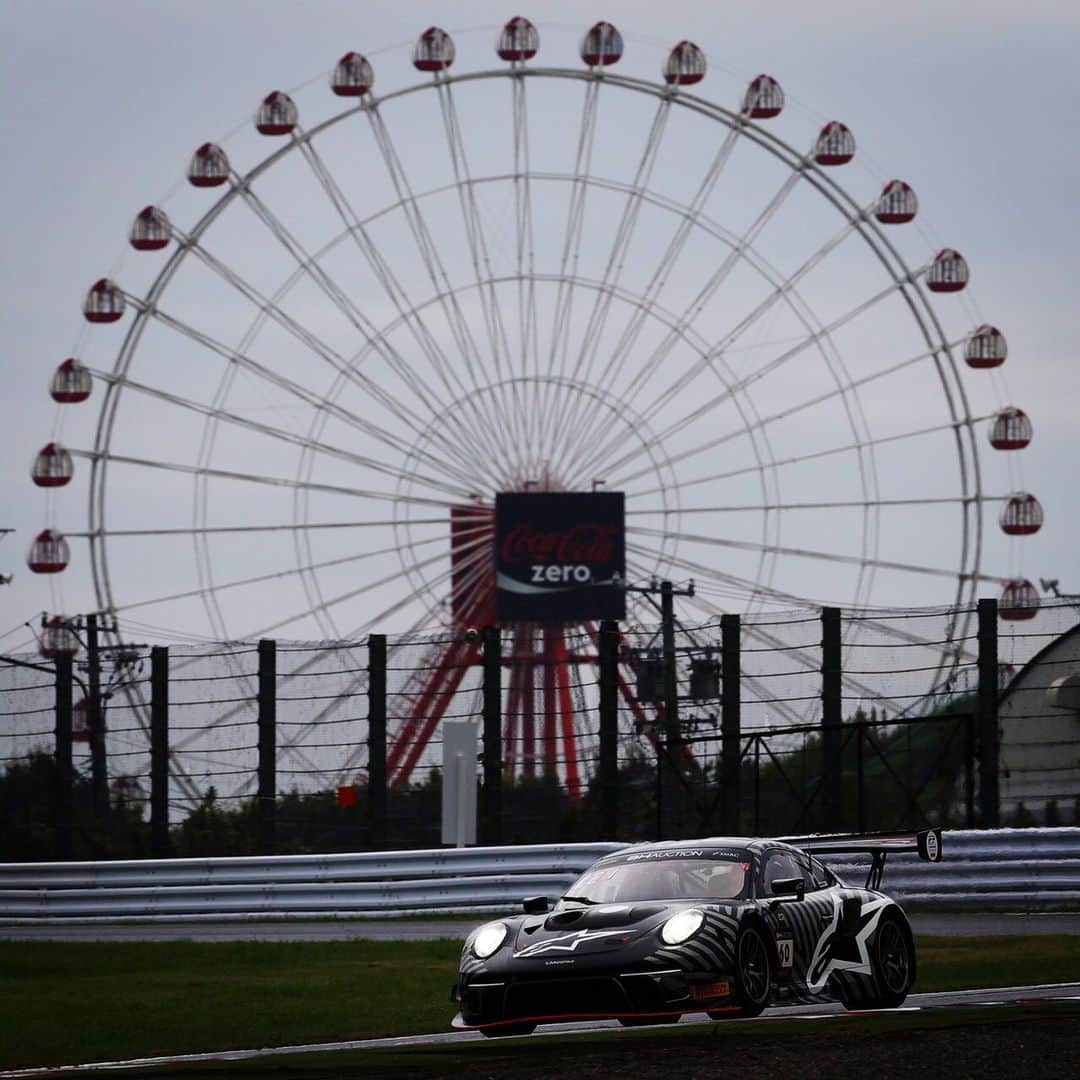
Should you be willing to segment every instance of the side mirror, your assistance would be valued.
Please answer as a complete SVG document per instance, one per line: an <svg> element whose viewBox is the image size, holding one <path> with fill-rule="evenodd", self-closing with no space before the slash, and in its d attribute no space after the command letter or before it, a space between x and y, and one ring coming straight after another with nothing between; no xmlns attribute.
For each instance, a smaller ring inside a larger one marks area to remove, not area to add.
<svg viewBox="0 0 1080 1080"><path fill-rule="evenodd" d="M525 914L534 915L546 914L550 909L548 898L545 896L532 896L524 899L522 905Z"/></svg>
<svg viewBox="0 0 1080 1080"><path fill-rule="evenodd" d="M802 901L805 893L805 884L801 876L796 878L776 879L771 883L771 891L774 896L793 896L796 901Z"/></svg>

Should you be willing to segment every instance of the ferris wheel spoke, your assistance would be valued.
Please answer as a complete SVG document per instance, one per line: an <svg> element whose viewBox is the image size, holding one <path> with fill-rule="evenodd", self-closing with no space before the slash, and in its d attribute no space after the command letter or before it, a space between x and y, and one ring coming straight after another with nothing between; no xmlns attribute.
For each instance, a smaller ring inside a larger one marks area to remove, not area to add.
<svg viewBox="0 0 1080 1080"><path fill-rule="evenodd" d="M491 558L491 533L478 537L472 544L472 550L462 553L459 548L457 571L455 575L458 579L453 586L456 605L461 612L482 611L493 598L492 593L494 585Z"/></svg>
<svg viewBox="0 0 1080 1080"><path fill-rule="evenodd" d="M396 554L400 548L396 544L391 546L293 567L254 576L214 583L212 589L217 592L283 579L306 572L359 562L367 559ZM175 601L200 596L205 589L191 589L114 606L110 614L116 615ZM428 539L415 541L414 547L422 547L436 543L445 544L445 537L438 536ZM110 531L101 537L106 540L120 534ZM140 535L160 535L160 532L147 532ZM80 534L64 534L70 536L76 536Z"/></svg>
<svg viewBox="0 0 1080 1080"><path fill-rule="evenodd" d="M547 371L561 378L565 376L574 294L570 278L576 275L588 188L587 178L590 173L596 126L600 81L595 79L586 85L576 145L574 166L570 181L570 197L563 239L560 267L550 334ZM553 418L558 409L559 399L549 383L538 401L540 452L547 460L553 447Z"/></svg>
<svg viewBox="0 0 1080 1080"><path fill-rule="evenodd" d="M379 283L397 311L401 321L406 327L434 370L440 373L440 380L453 399L460 397L460 387L451 387L447 373L453 368L436 337L417 315L407 292L393 271L390 262L382 253L309 138L301 142L302 152L311 169ZM410 365L395 350L386 359L392 369L410 388L420 401L430 408L431 389L420 381ZM456 428L461 425L455 421L451 421ZM385 333L378 339L385 340Z"/></svg>
<svg viewBox="0 0 1080 1080"><path fill-rule="evenodd" d="M839 454L853 453L865 448L870 448L947 431L955 431L958 426L976 425L990 419L990 415L969 418L963 421L951 421L881 437L859 440L823 450L772 460L765 467L773 470ZM675 486L682 490L760 472L763 466L757 464L677 482ZM663 493L661 489L655 487L634 493L641 497ZM617 475L608 483L621 486L628 482L625 476Z"/></svg>
<svg viewBox="0 0 1080 1080"><path fill-rule="evenodd" d="M693 324L727 279L746 251L752 249L754 242L768 224L778 213L801 178L805 158L798 168L793 168L779 189L738 241L731 248L720 265L683 311L676 326L671 329L631 379L625 381L622 369L625 358L621 358L617 366L611 364L600 377L606 383L617 383L624 387L623 393L631 404L644 386L649 383L679 341L684 329ZM709 362L707 358L694 367L695 375L705 369ZM670 387L663 397L666 402L671 395Z"/></svg>
<svg viewBox="0 0 1080 1080"><path fill-rule="evenodd" d="M338 309L350 324L369 342L379 340L377 330L358 307L292 235L286 227L254 193L249 187L243 187L242 198L285 248L297 264ZM482 413L480 403L469 395L450 364L438 364L435 370L451 398L462 402L462 411L474 413L478 423L491 423L492 418ZM405 361L398 358L399 362L395 369L400 373L406 368ZM467 425L461 424L461 431L467 431ZM388 360L384 350L379 351Z"/></svg>
<svg viewBox="0 0 1080 1080"><path fill-rule="evenodd" d="M788 292L844 238L851 232L846 229L822 248L790 277L780 284L752 311L745 317L710 350L710 356L697 365L669 387L650 407L653 412L658 411L704 370L707 361L720 355ZM891 296L902 286L903 282L895 282L845 313L826 326L808 335L782 354L741 379L736 386L727 390L724 396L729 396L756 382L821 340Z"/></svg>
<svg viewBox="0 0 1080 1080"><path fill-rule="evenodd" d="M409 495L397 495L383 491L368 490L336 485L220 469L206 468L174 462L115 454L108 451L101 452L71 449L73 455L95 460L228 480L293 489L299 488L307 490L386 502L395 502L449 508L457 504L448 501Z"/></svg>
<svg viewBox="0 0 1080 1080"><path fill-rule="evenodd" d="M882 498L851 500L829 500L802 502L784 502L734 505L725 503L712 506L696 507L679 507L678 515L750 512L765 513L780 511L835 509L865 509L877 507L910 506L961 505L970 502L970 498L961 496L895 499ZM647 516L667 516L671 512L661 508L641 508L626 511L626 517ZM1003 501L1007 496L982 495L983 501Z"/></svg>
<svg viewBox="0 0 1080 1080"><path fill-rule="evenodd" d="M673 557L672 564L683 570L695 575L696 593L700 594L703 590L702 581L715 582L739 600L761 598L778 605L790 608L804 609L809 613L818 614L819 607L801 596L743 577L682 557ZM908 630L903 623L899 624L858 612L858 621L881 636L907 646L929 647L941 644L944 650L961 658L964 654L963 643L951 639L944 643L921 636ZM975 655L968 650L970 656Z"/></svg>
<svg viewBox="0 0 1080 1080"><path fill-rule="evenodd" d="M642 305L634 309L609 355L606 365L596 378L601 385L610 384L616 373L620 371L630 355L646 323L651 306L656 303L696 226L701 226L704 206L714 191L742 131L741 124L731 127L710 164L690 204L677 210L679 218L674 233L644 290ZM587 415L569 435L567 455L573 462L576 445L589 428ZM597 351L598 341L590 358L589 374Z"/></svg>
<svg viewBox="0 0 1080 1080"><path fill-rule="evenodd" d="M899 373L926 361L937 362L938 351L924 351L882 369L845 382L819 394L739 428L735 428L700 443L694 447L670 456L670 462L675 464L712 450L755 429L762 429L806 410L829 402L837 397L862 388L874 382ZM629 484L650 472L646 466L636 472L624 475L620 483ZM952 349L963 342L951 341L945 346ZM866 440L858 445L874 445L873 440Z"/></svg>
<svg viewBox="0 0 1080 1080"><path fill-rule="evenodd" d="M618 285L644 202L644 197L660 152L671 111L671 97L665 97L658 105L648 132L614 235L601 280L602 288L596 293L586 326L576 350L578 354L569 377L576 383L588 379L594 357L602 341L615 294L607 285ZM577 425L582 399L577 396L559 422L560 437L554 441L556 467L560 464Z"/></svg>
<svg viewBox="0 0 1080 1080"><path fill-rule="evenodd" d="M885 288L836 318L832 322L802 339L795 345L753 372L726 386L722 392L714 395L657 433L656 439L666 440L697 421L708 416L717 406L753 385L811 346L872 309L885 299L895 294L902 286L902 282L893 282ZM649 421L674 394L686 387L690 377L686 375L677 380L664 394L649 403L642 415L645 421ZM619 468L640 454L640 448L633 448L622 457L610 463L609 468ZM702 365L694 365L694 375L700 374ZM612 452L610 448L605 448L600 454Z"/></svg>
<svg viewBox="0 0 1080 1080"><path fill-rule="evenodd" d="M109 529L106 534L110 537L134 537L145 536L237 534L283 531L291 532L341 529L394 527L399 522L392 520L365 520L360 521L326 522L268 523L255 525L170 528L128 529ZM412 525L446 525L446 517L411 520ZM103 534L91 531L67 531L65 537L90 539ZM86 456L92 455L88 450Z"/></svg>
<svg viewBox="0 0 1080 1080"><path fill-rule="evenodd" d="M490 375L453 288L421 209L379 109L373 106L365 112L388 174L397 194L401 209L455 342L471 386L467 385L452 365L439 370L439 376L449 384L451 380L459 386L458 398L477 414L485 397L481 393L484 378ZM477 422L485 424L485 434L498 432L503 424L497 408L493 408ZM499 448L495 440L491 438L491 453L497 457Z"/></svg>
<svg viewBox="0 0 1080 1080"><path fill-rule="evenodd" d="M537 298L535 277L535 245L526 80L521 76L512 81L513 109L514 171L517 289L521 355L520 360L523 378L540 377ZM540 454L536 439L536 417L534 408L525 408L526 472L536 472Z"/></svg>
<svg viewBox="0 0 1080 1080"><path fill-rule="evenodd" d="M310 391L295 381L276 373L257 361L232 349L185 322L166 313L158 306L149 308L136 298L129 299L148 316L188 338L232 364L311 406L316 412L321 411L397 450L404 448L402 441L380 426ZM456 473L464 482L474 472L481 457L481 449L474 446L474 453L466 458L461 456L461 448L451 442L443 448L460 459L464 472ZM439 458L429 455L427 459L428 464L439 466ZM409 424L408 412L398 414L389 403L388 407ZM385 399L384 404L392 400L373 389L372 396ZM423 423L418 418L411 421L414 427Z"/></svg>
<svg viewBox="0 0 1080 1080"><path fill-rule="evenodd" d="M670 384L663 393L652 398L645 418L650 419L707 370L744 334L787 295L856 229L872 210L872 206L847 217L843 228L823 244L792 273L774 285L770 293L717 342L712 345L708 353ZM871 308L903 287L904 281L895 280L890 286L825 327L813 330L778 358L726 387L723 394L701 407L691 419L704 415L717 403L733 396L813 345L827 338L834 331ZM725 277L732 264L750 248L752 240L780 206L802 172L795 171L789 181L747 234L729 253L716 275ZM656 358L665 359L672 347L665 342L648 363L654 367ZM631 402L641 388L642 382L627 391ZM613 453L617 448L610 445L599 451L601 455ZM681 428L674 427L663 434L673 434Z"/></svg>
<svg viewBox="0 0 1080 1080"><path fill-rule="evenodd" d="M471 175L460 121L450 85L440 79L438 90L444 128L471 262L479 296L500 399L503 407L495 411L503 423L506 441L503 452L509 455L517 475L522 476L526 469L521 450L524 441L526 416L520 409L520 399L507 393L507 380L510 364L510 345L497 291L494 286L490 254L475 186Z"/></svg>
<svg viewBox="0 0 1080 1080"><path fill-rule="evenodd" d="M326 455L388 475L398 480L407 479L422 486L442 492L450 497L466 498L469 494L467 487L449 484L444 480L413 471L408 472L367 456L349 452L340 447L316 441L294 433L220 409L215 409L202 404L136 381L128 377L93 371L94 377L155 398L217 421L222 421L302 448L313 453ZM435 457L429 463L446 473L445 464Z"/></svg>
<svg viewBox="0 0 1080 1080"><path fill-rule="evenodd" d="M260 316L249 330L235 354L246 355L247 347L253 342L261 319L269 317L322 359L337 373L336 389L346 382L359 387L367 397L377 401L386 411L412 430L425 426L428 420L401 400L385 386L383 381L366 377L357 371L355 361L351 364L281 309L275 300L264 297L202 248L197 252L204 261L219 268L218 272L259 308ZM433 396L430 389L419 384L406 364L402 364L396 352L387 353L381 340L368 340L368 347L379 354L402 379L430 415L433 405ZM458 476L465 482L473 464L472 460L461 452L461 444L454 440L442 439L443 448L459 465ZM314 402L316 414L333 415L340 419L345 410L340 406L332 406L328 395L319 396L305 391L305 398ZM386 441L390 439L395 450L407 446L401 439L395 439L371 421L361 420L364 429ZM298 267L279 291L280 296L300 277L305 276L303 267ZM347 413L355 420L361 419L353 413ZM447 459L434 458L433 462L442 460L445 466ZM257 365L261 373L266 367Z"/></svg>
<svg viewBox="0 0 1080 1080"><path fill-rule="evenodd" d="M323 602L321 606L327 609L336 607L366 592L371 592L400 580L400 568L394 572L357 587L336 594ZM279 631L288 626L303 621L314 613L310 607L291 613L246 635L250 637L261 637ZM385 619L413 601L413 596L408 596L392 603L377 614L366 620L361 628L347 636L354 639L376 627ZM444 552L440 552L423 560L414 560L412 566L416 570L427 569L444 559ZM449 570L433 579L433 584L437 585L449 578Z"/></svg>
<svg viewBox="0 0 1080 1080"><path fill-rule="evenodd" d="M939 567L856 556L818 550L733 540L720 537L686 533L666 533L639 527L627 530L627 535L672 538L688 543L804 559L898 571L912 574L970 580L973 575ZM979 575L974 580L996 581L1000 579Z"/></svg>

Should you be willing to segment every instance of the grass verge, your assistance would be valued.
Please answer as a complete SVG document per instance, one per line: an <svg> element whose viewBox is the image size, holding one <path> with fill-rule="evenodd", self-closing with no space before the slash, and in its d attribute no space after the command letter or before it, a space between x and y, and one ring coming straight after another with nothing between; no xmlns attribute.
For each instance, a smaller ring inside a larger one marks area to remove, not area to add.
<svg viewBox="0 0 1080 1080"><path fill-rule="evenodd" d="M129 943L0 941L0 1067L75 1063L235 1048L298 1044L446 1030L455 1008L447 1001L461 945L453 941L396 942L359 940L335 942L133 942ZM1080 977L1080 936L919 938L917 991L1066 981Z"/></svg>

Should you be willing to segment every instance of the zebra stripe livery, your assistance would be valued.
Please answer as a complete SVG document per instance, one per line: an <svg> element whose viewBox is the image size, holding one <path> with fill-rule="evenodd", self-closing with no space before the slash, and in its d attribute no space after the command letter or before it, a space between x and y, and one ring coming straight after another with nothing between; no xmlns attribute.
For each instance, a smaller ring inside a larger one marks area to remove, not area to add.
<svg viewBox="0 0 1080 1080"><path fill-rule="evenodd" d="M840 1001L849 1008L897 1007L903 1001L915 978L915 953L909 923L901 908L879 889L886 854L891 851L916 850L932 861L940 860L940 831L889 837L810 837L795 841L728 838L637 845L606 856L590 867L553 907L542 897L525 901L525 912L478 927L466 940L453 996L462 1008L454 1023L492 1035L528 1032L538 1023L611 1016L630 1026L702 1011L712 1016L755 1015L773 1002ZM874 857L866 888L849 885L817 859L815 852L865 851Z"/></svg>

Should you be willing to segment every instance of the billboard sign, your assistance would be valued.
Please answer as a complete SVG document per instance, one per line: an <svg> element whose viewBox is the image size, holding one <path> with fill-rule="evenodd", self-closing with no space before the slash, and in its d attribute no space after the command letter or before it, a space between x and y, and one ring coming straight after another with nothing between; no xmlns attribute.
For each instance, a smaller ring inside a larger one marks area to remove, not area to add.
<svg viewBox="0 0 1080 1080"><path fill-rule="evenodd" d="M623 493L516 492L497 494L495 515L496 605L498 621L569 621L625 618L625 498Z"/></svg>

